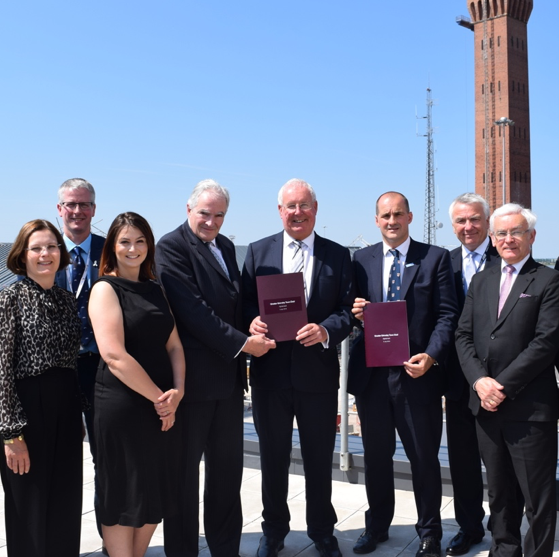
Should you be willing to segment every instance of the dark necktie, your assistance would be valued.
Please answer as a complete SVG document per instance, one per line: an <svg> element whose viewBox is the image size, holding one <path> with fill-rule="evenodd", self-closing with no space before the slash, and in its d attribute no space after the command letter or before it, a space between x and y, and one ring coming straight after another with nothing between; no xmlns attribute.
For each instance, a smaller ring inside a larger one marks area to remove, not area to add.
<svg viewBox="0 0 559 557"><path fill-rule="evenodd" d="M500 290L498 312L498 317L499 317L507 298L510 293L512 282L513 273L515 269L513 265L506 265L503 270L507 273L504 280Z"/></svg>
<svg viewBox="0 0 559 557"><path fill-rule="evenodd" d="M81 343L82 347L87 346L93 338L93 332L89 321L88 314L89 286L86 276L84 280L78 296L77 295L78 314L82 324L81 337ZM77 246L73 249L72 274L72 290L75 294L79 290L81 279L85 270L85 264L81 254L82 248Z"/></svg>
<svg viewBox="0 0 559 557"><path fill-rule="evenodd" d="M387 297L387 301L401 301L401 279L400 268L399 253L397 249L392 249L388 251L393 255L393 261L391 265L390 271L388 288Z"/></svg>

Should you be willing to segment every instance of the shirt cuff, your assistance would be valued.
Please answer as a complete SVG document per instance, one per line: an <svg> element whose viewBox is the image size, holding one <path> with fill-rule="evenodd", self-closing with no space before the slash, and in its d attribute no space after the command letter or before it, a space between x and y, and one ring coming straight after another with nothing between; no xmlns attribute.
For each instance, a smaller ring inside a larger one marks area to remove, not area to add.
<svg viewBox="0 0 559 557"><path fill-rule="evenodd" d="M238 357L244 349L248 341L248 336L241 348L237 353L234 358L234 359Z"/></svg>
<svg viewBox="0 0 559 557"><path fill-rule="evenodd" d="M322 343L324 349L328 349L329 347L329 334L328 330L324 327L323 327L326 332L327 335L327 339L323 342Z"/></svg>

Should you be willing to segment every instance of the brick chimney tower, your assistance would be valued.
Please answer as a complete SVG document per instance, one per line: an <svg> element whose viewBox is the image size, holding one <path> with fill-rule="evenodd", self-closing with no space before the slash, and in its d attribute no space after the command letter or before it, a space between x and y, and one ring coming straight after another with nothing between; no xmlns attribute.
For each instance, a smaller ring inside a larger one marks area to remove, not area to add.
<svg viewBox="0 0 559 557"><path fill-rule="evenodd" d="M475 191L486 198L492 211L504 203L515 202L531 208L531 176L527 24L533 8L533 0L467 0L471 23L457 22L474 30L475 54Z"/></svg>

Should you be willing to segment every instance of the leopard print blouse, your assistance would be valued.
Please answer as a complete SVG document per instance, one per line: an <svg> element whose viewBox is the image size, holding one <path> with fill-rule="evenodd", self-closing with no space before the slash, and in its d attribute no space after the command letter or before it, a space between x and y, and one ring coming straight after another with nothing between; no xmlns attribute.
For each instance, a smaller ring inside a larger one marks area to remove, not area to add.
<svg viewBox="0 0 559 557"><path fill-rule="evenodd" d="M80 342L81 326L77 311L75 298L67 291L56 286L48 290L44 290L31 279L26 278L0 291L0 433L5 440L19 436L27 421L16 391L16 380L39 375L53 367L76 369Z"/></svg>

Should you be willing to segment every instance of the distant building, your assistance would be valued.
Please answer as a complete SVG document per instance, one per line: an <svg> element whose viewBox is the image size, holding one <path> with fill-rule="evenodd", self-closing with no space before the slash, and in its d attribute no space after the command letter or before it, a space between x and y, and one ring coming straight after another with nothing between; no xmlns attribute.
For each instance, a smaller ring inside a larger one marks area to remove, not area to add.
<svg viewBox="0 0 559 557"><path fill-rule="evenodd" d="M531 207L530 117L529 112L528 56L527 24L533 8L533 0L466 0L472 22L466 22L463 17L458 19L459 24L474 30L475 57L475 191L487 199L492 211L504 203L517 202L527 207ZM503 133L504 137L504 162L503 157Z"/></svg>

